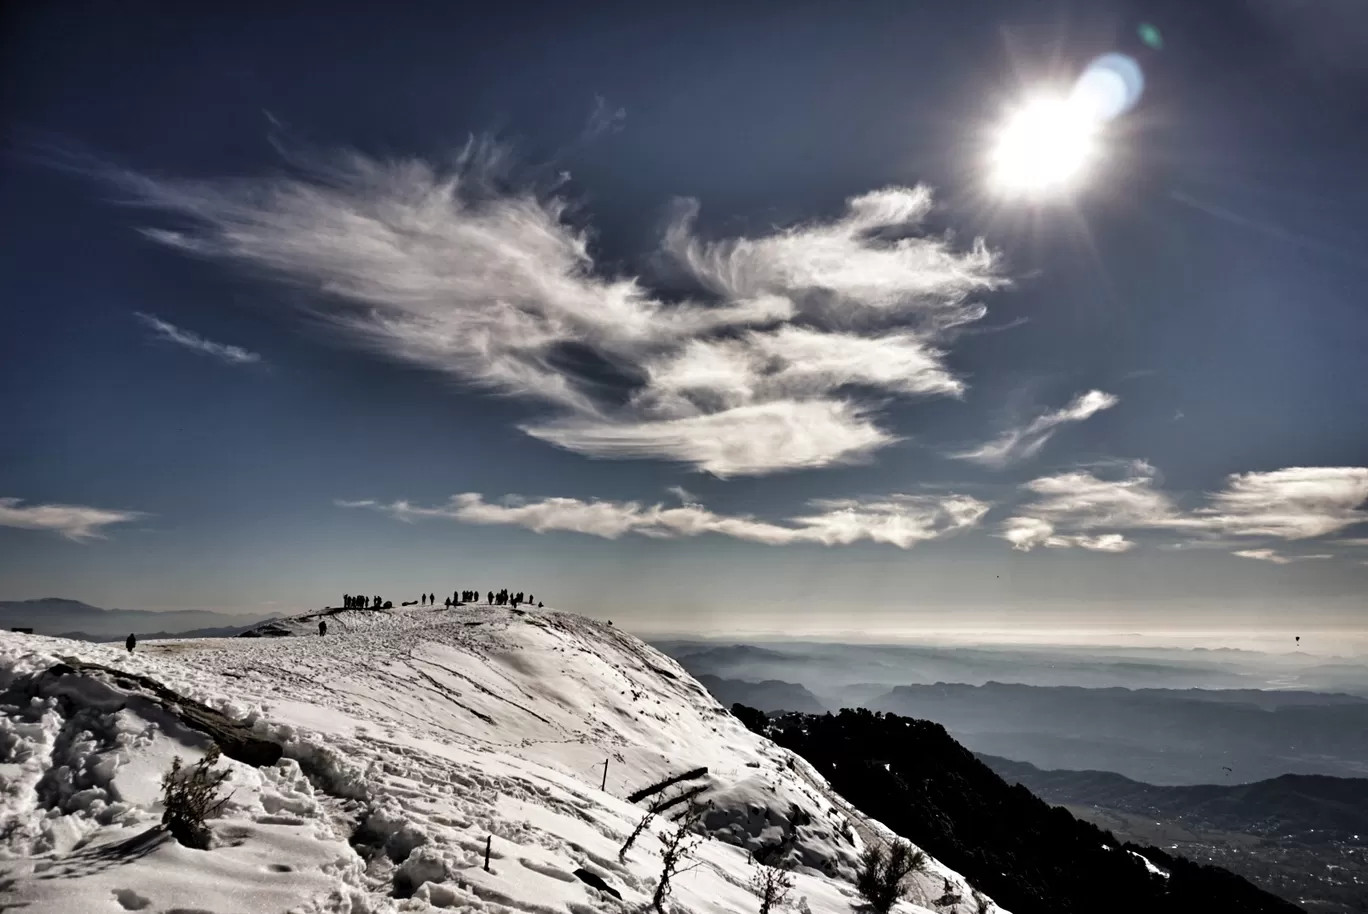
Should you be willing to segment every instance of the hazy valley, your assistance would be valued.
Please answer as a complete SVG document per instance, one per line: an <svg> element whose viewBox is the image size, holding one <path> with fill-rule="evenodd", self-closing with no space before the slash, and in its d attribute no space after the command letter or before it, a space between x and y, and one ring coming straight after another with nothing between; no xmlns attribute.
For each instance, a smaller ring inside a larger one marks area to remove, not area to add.
<svg viewBox="0 0 1368 914"><path fill-rule="evenodd" d="M1252 651L1009 648L783 643L721 645L671 641L661 645L720 697L773 713L856 707L937 722L1010 783L1015 783L1124 839L1229 868L1309 910L1338 914L1368 910L1368 700L1363 691L1362 666L1350 658L1260 654ZM1355 691L1313 691L1311 684L1344 683ZM959 674L973 682L931 681L934 676ZM1182 682L1182 687L1152 687L1155 681Z"/></svg>

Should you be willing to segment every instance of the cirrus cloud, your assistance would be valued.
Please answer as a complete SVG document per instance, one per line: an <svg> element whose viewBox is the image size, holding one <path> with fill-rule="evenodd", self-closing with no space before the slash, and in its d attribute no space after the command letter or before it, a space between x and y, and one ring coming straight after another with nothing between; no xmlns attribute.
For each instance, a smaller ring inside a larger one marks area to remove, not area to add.
<svg viewBox="0 0 1368 914"><path fill-rule="evenodd" d="M578 416L543 424L523 425L524 432L566 449L592 456L607 458L667 456L687 462L718 477L761 474L782 469L813 468L855 459L896 440L849 402L819 399L774 401L739 405L728 409L672 418L625 421L600 420Z"/></svg>
<svg viewBox="0 0 1368 914"><path fill-rule="evenodd" d="M1148 464L1136 463L1120 479L1102 479L1086 469L1039 478L1022 486L1032 496L1003 523L1000 535L1016 549L1028 551L1039 546L1090 548L1082 537L1108 536L1122 530L1153 529L1185 532L1197 537L1250 537L1303 540L1324 536L1368 520L1368 467L1296 467L1272 471L1233 474L1196 509L1183 509L1175 498L1157 489L1155 472ZM1235 552L1244 557L1278 561L1263 554L1272 550L1251 549Z"/></svg>
<svg viewBox="0 0 1368 914"><path fill-rule="evenodd" d="M1255 549L1238 550L1231 553L1235 556L1284 565L1307 560L1324 560L1334 558L1329 554L1317 554L1288 556L1277 552L1270 548L1257 548Z"/></svg>
<svg viewBox="0 0 1368 914"><path fill-rule="evenodd" d="M945 362L948 331L985 314L972 295L1001 286L995 256L979 242L962 251L920 229L933 203L928 189L892 187L851 198L841 214L752 237L708 240L696 235L693 206L667 228L662 250L703 293L682 301L663 299L638 276L611 273L595 263L588 231L574 223L567 200L511 182L507 153L492 143L474 142L447 168L412 159L379 160L348 153L289 176L253 180L175 181L122 173L113 178L134 203L169 214L179 225L146 229L146 237L183 252L224 262L312 292L305 306L356 344L506 395L525 397L554 409L552 416L523 423L525 432L566 449L600 457L669 459L721 476L758 474L858 460L898 439L879 425L875 412L881 396L959 396L964 387Z"/></svg>
<svg viewBox="0 0 1368 914"><path fill-rule="evenodd" d="M1114 395L1096 390L1092 390L1078 396L1064 408L1044 413L1024 426L1007 430L997 438L969 451L948 454L952 458L970 461L994 468L1002 468L1011 463L1034 456L1053 436L1061 425L1084 421L1101 411L1115 406L1120 400Z"/></svg>
<svg viewBox="0 0 1368 914"><path fill-rule="evenodd" d="M86 506L58 504L24 505L22 499L11 497L0 497L0 525L14 528L55 532L68 539L75 541L104 537L103 528L114 524L134 521L146 516L143 512L102 509Z"/></svg>
<svg viewBox="0 0 1368 914"><path fill-rule="evenodd" d="M874 498L815 500L809 503L811 511L776 524L745 515L722 515L685 498L681 489L679 505L651 504L557 497L537 499L509 496L494 504L476 492L455 495L445 504L427 507L399 501L386 504L371 500L335 502L342 507L374 509L406 522L437 518L472 524L521 526L539 533L572 532L613 539L630 534L663 540L712 534L768 545L811 543L832 546L868 541L905 549L976 526L991 505L964 495L920 496L897 494Z"/></svg>
<svg viewBox="0 0 1368 914"><path fill-rule="evenodd" d="M218 343L207 339L193 332L176 326L151 314L135 311L134 316L154 331L158 338L202 354L211 356L231 364L253 364L262 361L259 354L234 345Z"/></svg>

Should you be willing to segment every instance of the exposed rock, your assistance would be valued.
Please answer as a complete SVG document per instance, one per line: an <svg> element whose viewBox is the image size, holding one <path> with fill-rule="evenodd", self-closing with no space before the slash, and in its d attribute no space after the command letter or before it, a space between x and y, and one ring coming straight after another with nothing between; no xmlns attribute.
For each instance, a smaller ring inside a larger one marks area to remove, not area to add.
<svg viewBox="0 0 1368 914"><path fill-rule="evenodd" d="M186 726L210 737L217 743L224 755L237 761L257 767L274 765L282 757L283 748L277 743L254 736L247 728L230 720L220 712L182 695L147 677L95 664L67 658L65 662L51 666L43 675L55 677L76 674L92 677L118 690L150 701L176 717Z"/></svg>
<svg viewBox="0 0 1368 914"><path fill-rule="evenodd" d="M588 885L602 892L610 895L617 899L621 899L621 895L618 891L607 884L603 878L594 873L582 868L578 868L572 874Z"/></svg>

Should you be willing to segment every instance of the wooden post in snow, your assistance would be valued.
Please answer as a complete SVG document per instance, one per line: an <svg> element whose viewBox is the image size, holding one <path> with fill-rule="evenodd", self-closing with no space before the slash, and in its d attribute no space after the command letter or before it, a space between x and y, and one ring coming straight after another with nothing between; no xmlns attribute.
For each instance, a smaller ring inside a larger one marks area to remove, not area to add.
<svg viewBox="0 0 1368 914"><path fill-rule="evenodd" d="M484 870L489 873L490 869L489 864L492 840L492 836L487 836L484 864Z"/></svg>
<svg viewBox="0 0 1368 914"><path fill-rule="evenodd" d="M601 790L606 791L606 779L610 760L606 758L605 760L603 777L601 786Z"/></svg>

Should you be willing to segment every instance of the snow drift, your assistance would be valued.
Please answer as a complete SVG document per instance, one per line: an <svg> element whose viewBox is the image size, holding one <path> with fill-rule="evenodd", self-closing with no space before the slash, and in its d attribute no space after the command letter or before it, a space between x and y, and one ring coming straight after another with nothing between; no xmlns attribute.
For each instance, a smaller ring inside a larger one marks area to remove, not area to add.
<svg viewBox="0 0 1368 914"><path fill-rule="evenodd" d="M572 614L464 606L456 610L330 611L267 623L256 638L150 641L130 655L119 647L16 634L0 635L0 888L26 911L311 912L469 911L571 914L643 910L660 875L659 835L681 803L661 815L620 863L617 851L649 803L686 792L710 804L696 869L676 878L672 906L680 912L755 912L759 904L745 886L755 866L749 856L794 834L798 911L849 912L858 902L851 880L862 844L892 837L882 826L847 807L804 760L745 729L676 663L625 632ZM182 847L162 831L160 778L176 755L193 764L212 744L237 740L237 752L224 747L232 794L207 852ZM916 881L911 897L928 905L951 885L970 900L964 880L934 862ZM700 767L707 770L633 804L626 796ZM969 902L937 911L968 914ZM317 621L325 615L329 633L317 636ZM924 910L907 901L899 912Z"/></svg>

